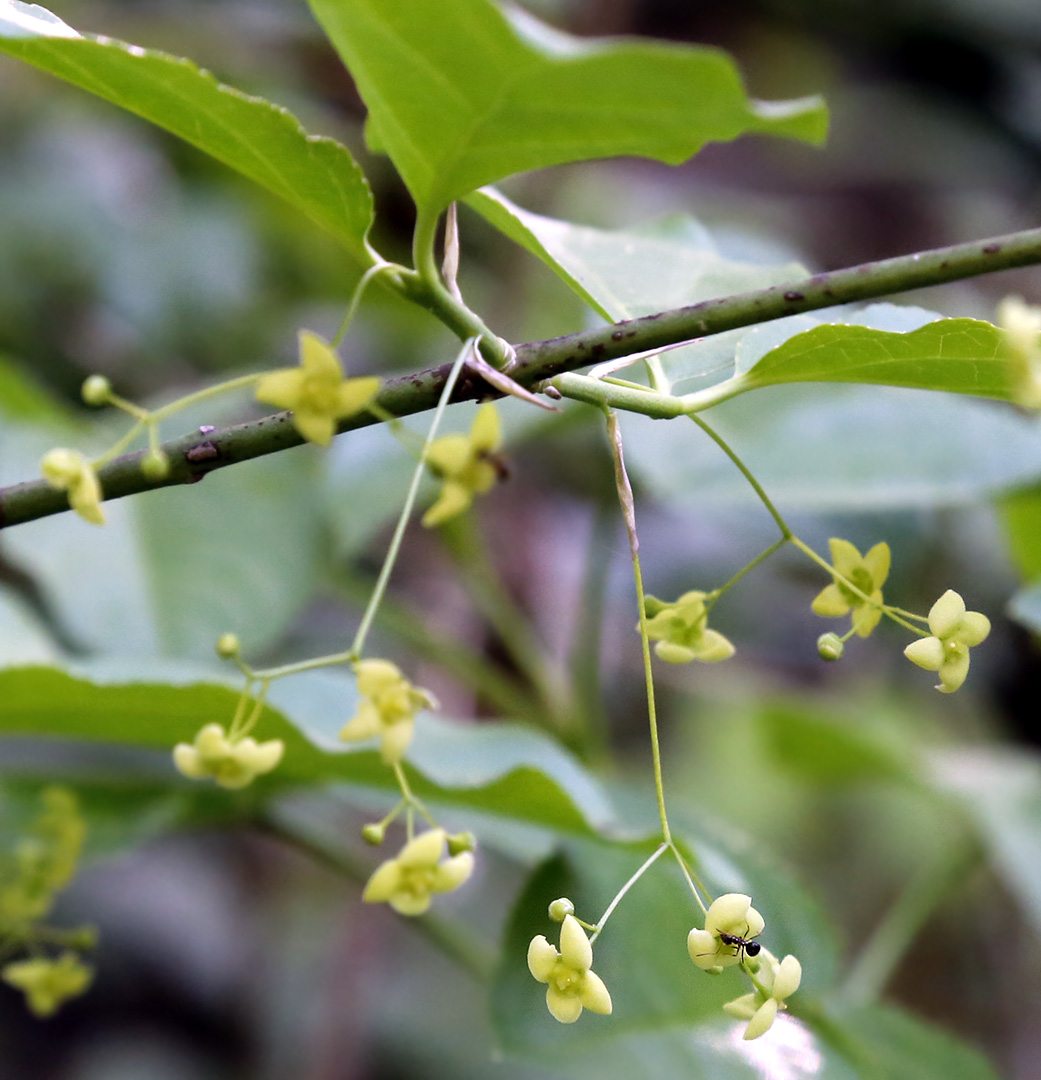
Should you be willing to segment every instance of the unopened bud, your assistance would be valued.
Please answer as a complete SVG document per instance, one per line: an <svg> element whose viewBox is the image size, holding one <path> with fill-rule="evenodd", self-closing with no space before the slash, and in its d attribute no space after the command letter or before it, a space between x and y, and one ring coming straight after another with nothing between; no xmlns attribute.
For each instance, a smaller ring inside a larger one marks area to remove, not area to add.
<svg viewBox="0 0 1041 1080"><path fill-rule="evenodd" d="M236 657L240 651L240 641L236 634L229 632L221 635L216 644L215 649L218 656L223 659L230 659Z"/></svg>
<svg viewBox="0 0 1041 1080"><path fill-rule="evenodd" d="M81 386L81 395L84 402L92 406L102 406L109 403L112 391L110 382L105 376L95 374L88 377Z"/></svg>
<svg viewBox="0 0 1041 1080"><path fill-rule="evenodd" d="M476 850L477 842L475 835L471 832L461 832L447 837L447 845L448 851L451 856L455 856L465 852L472 852Z"/></svg>
<svg viewBox="0 0 1041 1080"><path fill-rule="evenodd" d="M833 632L829 632L821 635L817 641L817 648L819 656L824 660L829 661L834 661L840 659L844 652L844 645L841 639Z"/></svg>
<svg viewBox="0 0 1041 1080"><path fill-rule="evenodd" d="M384 827L378 823L365 824L361 832L362 837L365 843L371 846L378 846L382 844L384 839L385 831Z"/></svg>
<svg viewBox="0 0 1041 1080"><path fill-rule="evenodd" d="M566 916L574 914L575 908L573 903L570 899L563 897L553 901L549 906L548 911L550 919L555 922L562 923Z"/></svg>
<svg viewBox="0 0 1041 1080"><path fill-rule="evenodd" d="M146 452L141 461L141 471L147 479L156 481L167 478L170 471L170 464L167 456L162 450L150 451Z"/></svg>

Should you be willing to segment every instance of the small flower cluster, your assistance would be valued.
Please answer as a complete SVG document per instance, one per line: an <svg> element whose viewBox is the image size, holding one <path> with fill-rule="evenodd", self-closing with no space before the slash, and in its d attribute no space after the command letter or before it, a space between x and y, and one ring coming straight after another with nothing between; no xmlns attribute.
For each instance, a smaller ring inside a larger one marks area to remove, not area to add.
<svg viewBox="0 0 1041 1080"><path fill-rule="evenodd" d="M655 654L664 661L675 664L687 663L694 660L710 663L729 659L735 652L734 646L725 636L707 626L708 612L706 604L709 595L696 589L685 593L672 603L664 602L651 595L645 596L644 607L648 639L656 641Z"/></svg>
<svg viewBox="0 0 1041 1080"><path fill-rule="evenodd" d="M854 634L865 638L872 632L888 609L884 603L882 589L890 569L890 550L885 543L876 544L863 557L850 541L832 537L829 543L835 580L817 595L812 604L814 613L827 617L851 616L851 628L843 637L828 632L818 639L818 650L823 659L834 660L842 656L845 641ZM930 634L918 631L922 636L904 649L905 656L918 666L939 673L938 690L951 694L963 685L969 670L969 648L983 642L990 633L990 622L981 612L967 611L963 598L956 592L948 589L932 607L927 617L907 616L928 624ZM904 617L908 613L896 612L900 622L915 629Z"/></svg>
<svg viewBox="0 0 1041 1080"><path fill-rule="evenodd" d="M720 896L708 908L704 928L694 927L687 937L687 950L692 961L702 970L716 975L728 967L740 966L753 984L753 990L724 1005L725 1012L747 1022L744 1039L757 1039L769 1029L788 998L797 991L801 978L801 964L791 954L779 961L755 940L766 924L747 895L734 893ZM550 904L550 918L562 923L559 950L540 934L529 943L527 962L530 973L538 981L547 985L546 1002L550 1014L561 1023L574 1023L585 1009L608 1016L613 1010L612 998L604 982L592 970L592 943L585 928L594 930L594 940L600 929L581 922L575 917L573 904L565 898Z"/></svg>
<svg viewBox="0 0 1041 1080"><path fill-rule="evenodd" d="M283 740L274 739L259 743L251 736L233 737L226 733L224 727L216 722L202 726L192 744L180 743L174 747L173 760L178 770L188 779L213 779L219 786L232 790L244 788L258 777L274 770L281 761L284 751Z"/></svg>
<svg viewBox="0 0 1041 1080"><path fill-rule="evenodd" d="M57 894L75 874L86 831L75 796L65 788L50 787L41 792L43 810L4 867L0 883L0 944L6 950L15 942L38 953L44 943L61 939L69 945L54 959L41 955L6 963L0 970L0 979L24 993L30 1010L41 1019L54 1014L64 1001L85 992L93 979L92 969L82 962L76 948L88 948L94 945L95 933L87 927L64 932L41 924L53 907Z"/></svg>

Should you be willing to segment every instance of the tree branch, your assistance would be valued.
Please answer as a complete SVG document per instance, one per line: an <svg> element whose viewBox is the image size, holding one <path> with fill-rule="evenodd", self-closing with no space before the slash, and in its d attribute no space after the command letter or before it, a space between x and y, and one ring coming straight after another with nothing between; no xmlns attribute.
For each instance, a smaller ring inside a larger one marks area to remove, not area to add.
<svg viewBox="0 0 1041 1080"><path fill-rule="evenodd" d="M796 314L1019 267L1041 263L1041 228L816 274L803 280L712 300L568 336L519 346L511 376L528 387L561 373L594 364ZM159 481L146 479L139 467L144 450L123 455L98 471L106 501L166 486L196 482L213 470L303 444L288 412L221 429L202 429L162 444L171 464L170 475ZM386 380L376 401L384 412L401 417L434 408L452 364ZM32 480L0 489L0 529L68 510L67 493L53 489L43 480ZM478 375L464 371L451 400L462 401L502 396ZM340 423L340 433L380 422L367 412Z"/></svg>

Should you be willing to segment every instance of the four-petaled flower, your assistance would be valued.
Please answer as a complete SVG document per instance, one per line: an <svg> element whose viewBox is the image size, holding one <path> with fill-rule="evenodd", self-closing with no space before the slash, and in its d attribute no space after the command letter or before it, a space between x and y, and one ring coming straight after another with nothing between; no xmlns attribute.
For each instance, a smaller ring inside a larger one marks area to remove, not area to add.
<svg viewBox="0 0 1041 1080"><path fill-rule="evenodd" d="M56 448L45 454L41 462L41 471L49 486L67 491L70 507L82 518L92 524L103 525L106 518L101 507L102 491L95 469L81 452L63 448Z"/></svg>
<svg viewBox="0 0 1041 1080"><path fill-rule="evenodd" d="M812 610L818 615L826 617L840 617L852 611L852 627L859 636L867 638L881 619L883 599L882 588L889 573L891 556L888 544L882 542L875 545L862 557L854 544L842 539L832 537L829 541L833 568L843 580L836 580L817 595L812 604ZM855 586L859 593L850 588L847 582Z"/></svg>
<svg viewBox="0 0 1041 1080"><path fill-rule="evenodd" d="M258 776L272 771L281 760L284 750L284 743L278 739L258 743L250 736L231 741L220 724L210 723L201 728L192 744L180 743L174 748L173 757L177 769L185 776L192 779L213 778L218 785L228 789L244 788Z"/></svg>
<svg viewBox="0 0 1041 1080"><path fill-rule="evenodd" d="M362 896L363 901L370 903L386 902L400 914L408 916L421 915L429 909L434 894L452 891L462 885L471 875L474 865L474 855L469 850L446 858L447 835L444 829L434 827L409 841L395 858L382 863L369 879Z"/></svg>
<svg viewBox="0 0 1041 1080"><path fill-rule="evenodd" d="M991 629L990 620L980 612L967 611L961 595L948 589L933 605L928 616L928 624L931 634L912 643L905 648L905 656L919 667L939 673L940 681L936 688L945 693L955 692L964 682L970 665L969 649L985 640Z"/></svg>
<svg viewBox="0 0 1041 1080"><path fill-rule="evenodd" d="M1041 408L1041 307L1027 305L1019 297L1006 297L998 307L998 324L1005 332L1005 337L1015 365L1011 381L1014 398L1017 404L1030 408Z"/></svg>
<svg viewBox="0 0 1041 1080"><path fill-rule="evenodd" d="M647 631L649 639L656 641L655 652L660 659L675 664L698 660L702 662L716 662L730 658L735 652L734 646L725 636L707 626L708 615L705 606L706 593L694 589L682 595L674 603L667 603L649 595L645 597L645 612L647 616Z"/></svg>
<svg viewBox="0 0 1041 1080"><path fill-rule="evenodd" d="M800 962L792 955L786 955L780 963L769 951L763 950L765 962L761 966L757 976L758 988L753 992L744 995L722 1006L727 1013L739 1019L749 1021L743 1039L752 1040L764 1034L772 1025L779 1010L785 1008L785 999L792 995L799 987L802 971Z"/></svg>
<svg viewBox="0 0 1041 1080"><path fill-rule="evenodd" d="M765 925L764 919L758 911L751 906L751 898L745 894L729 893L721 896L712 902L706 915L705 929L694 928L688 933L687 948L691 959L700 969L714 971L737 964L742 960L745 950L743 946L726 939L735 937L745 941L755 938L761 933Z"/></svg>
<svg viewBox="0 0 1041 1080"><path fill-rule="evenodd" d="M324 446L328 446L335 432L336 421L360 412L377 393L380 383L378 377L345 378L336 355L327 343L309 331L301 331L299 335L300 367L275 370L259 379L255 394L257 400L292 411L294 425L305 439Z"/></svg>
<svg viewBox="0 0 1041 1080"><path fill-rule="evenodd" d="M6 964L0 971L0 979L25 993L29 1008L38 1017L45 1018L53 1015L65 1000L80 995L88 989L93 977L92 969L81 963L75 952L65 952L55 960L39 958Z"/></svg>
<svg viewBox="0 0 1041 1080"><path fill-rule="evenodd" d="M386 764L395 764L401 760L411 740L414 729L414 719L417 708L436 708L436 700L427 691L414 687L393 663L380 659L359 661L355 666L358 689L364 699L355 714L339 733L339 739L346 741L359 741L377 736L381 737L380 754Z"/></svg>
<svg viewBox="0 0 1041 1080"><path fill-rule="evenodd" d="M542 934L533 938L528 948L527 961L529 969L537 981L548 984L546 1002L551 1015L561 1023L571 1023L577 1020L584 1008L605 1015L612 1013L612 1001L605 984L591 969L593 957L591 945L582 927L573 915L564 916L561 928L559 952Z"/></svg>
<svg viewBox="0 0 1041 1080"><path fill-rule="evenodd" d="M500 423L494 404L489 402L480 407L468 435L456 434L435 439L427 451L426 462L433 472L443 480L442 489L436 501L423 515L422 524L427 527L439 525L469 508L475 495L487 492L499 478L501 469L494 457L502 442Z"/></svg>

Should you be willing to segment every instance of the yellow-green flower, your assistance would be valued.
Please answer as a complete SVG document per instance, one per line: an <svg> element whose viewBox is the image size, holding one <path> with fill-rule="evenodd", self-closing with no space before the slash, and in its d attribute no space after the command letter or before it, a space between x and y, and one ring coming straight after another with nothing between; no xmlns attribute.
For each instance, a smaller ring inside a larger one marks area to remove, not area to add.
<svg viewBox="0 0 1041 1080"><path fill-rule="evenodd" d="M998 307L998 324L1005 332L1005 337L1015 365L1012 381L1012 392L1017 403L1029 408L1041 408L1041 307L1027 305L1019 297L1006 297Z"/></svg>
<svg viewBox="0 0 1041 1080"><path fill-rule="evenodd" d="M707 626L708 614L704 603L707 593L692 589L671 604L649 595L645 597L645 612L648 617L647 632L650 639L658 642L654 649L659 658L670 663L685 663L695 660L703 662L715 662L727 659L734 655L734 646L725 636Z"/></svg>
<svg viewBox="0 0 1041 1080"><path fill-rule="evenodd" d="M191 779L213 778L218 785L228 789L238 789L247 786L258 776L272 771L281 760L285 745L279 738L258 744L251 736L230 741L222 726L216 723L210 723L201 728L192 744L180 743L174 748L173 757L177 769L185 776Z"/></svg>
<svg viewBox="0 0 1041 1080"><path fill-rule="evenodd" d="M95 469L82 453L64 448L56 448L45 454L41 462L41 471L48 484L57 489L67 491L70 506L77 514L90 523L100 525L105 524L105 516L101 506L103 495Z"/></svg>
<svg viewBox="0 0 1041 1080"><path fill-rule="evenodd" d="M327 343L310 331L301 331L299 335L300 367L281 369L267 374L258 382L255 396L259 401L292 411L294 424L304 439L324 446L329 445L334 434L337 420L351 416L364 408L378 392L380 381L377 377L345 378L336 355Z"/></svg>
<svg viewBox="0 0 1041 1080"><path fill-rule="evenodd" d="M428 449L426 461L433 472L444 481L438 498L422 517L422 524L427 527L439 525L469 508L475 495L486 493L497 481L501 472L493 456L502 444L500 423L494 404L489 402L480 407L468 435L449 435L436 439Z"/></svg>
<svg viewBox="0 0 1041 1080"><path fill-rule="evenodd" d="M765 1033L772 1025L779 1011L785 1008L785 1000L797 990L800 984L802 971L800 962L792 955L786 955L780 963L769 951L762 950L764 960L757 975L759 986L756 991L744 995L724 1005L724 1010L734 1018L750 1021L743 1036L745 1040L756 1039Z"/></svg>
<svg viewBox="0 0 1041 1080"><path fill-rule="evenodd" d="M726 939L735 937L747 941L758 936L764 928L765 922L761 914L751 906L751 898L744 894L731 893L722 895L712 902L708 910L704 930L696 927L689 932L687 942L688 954L697 967L707 971L715 971L740 963L745 952L744 947Z"/></svg>
<svg viewBox="0 0 1041 1080"><path fill-rule="evenodd" d="M6 964L0 971L0 979L25 993L29 1008L37 1017L44 1018L53 1015L64 1001L82 994L88 989L93 977L93 971L81 962L75 953L65 952L56 960L38 958Z"/></svg>
<svg viewBox="0 0 1041 1080"><path fill-rule="evenodd" d="M884 542L876 544L862 557L854 544L842 539L832 537L829 541L833 568L845 581L837 580L823 589L812 602L812 610L822 617L839 617L852 612L852 627L860 637L868 637L881 619L883 599L882 587L888 576L891 558L889 546ZM846 585L847 580L864 596L859 595Z"/></svg>
<svg viewBox="0 0 1041 1080"><path fill-rule="evenodd" d="M359 661L355 666L358 687L363 699L355 714L339 733L340 740L351 742L379 737L381 758L386 764L395 764L401 760L413 736L415 714L418 709L436 707L436 701L429 692L413 686L393 663L382 659Z"/></svg>
<svg viewBox="0 0 1041 1080"><path fill-rule="evenodd" d="M940 681L936 688L945 693L953 693L964 683L970 664L969 649L985 640L992 628L989 619L981 613L967 610L961 596L953 590L947 590L933 605L928 616L928 623L931 634L916 641L905 648L905 656L919 667L939 673Z"/></svg>
<svg viewBox="0 0 1041 1080"><path fill-rule="evenodd" d="M400 914L407 916L421 915L429 909L434 894L449 892L461 886L471 875L474 865L474 854L468 850L446 858L447 837L444 829L434 828L409 841L395 858L382 863L369 879L362 896L363 901L369 903L388 903Z"/></svg>
<svg viewBox="0 0 1041 1080"><path fill-rule="evenodd" d="M544 935L535 936L529 944L527 959L529 970L537 981L548 984L546 1002L551 1015L561 1023L574 1023L585 1008L600 1014L609 1015L613 1008L610 995L604 983L591 969L593 959L592 948L584 930L572 914L564 917L561 927L559 950L549 943Z"/></svg>

